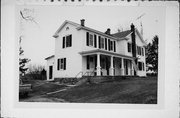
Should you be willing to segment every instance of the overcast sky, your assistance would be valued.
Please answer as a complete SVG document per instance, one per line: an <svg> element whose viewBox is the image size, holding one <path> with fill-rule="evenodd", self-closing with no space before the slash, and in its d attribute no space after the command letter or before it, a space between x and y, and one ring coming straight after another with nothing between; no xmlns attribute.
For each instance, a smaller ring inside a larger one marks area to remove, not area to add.
<svg viewBox="0 0 180 118"><path fill-rule="evenodd" d="M164 7L130 7L126 6L122 7L123 6L30 6L26 7L21 5L17 11L20 25L19 26L20 31L20 35L23 35L23 39L21 43L22 47L24 50L24 56L30 59L32 64L37 64L46 65L45 58L54 54L55 39L52 36L65 20L69 20L80 24L80 19L85 19L85 24L86 26L100 31L105 32L107 28L110 28L112 33L116 33L118 28L125 30L130 29L130 24L133 22L140 32L141 31L140 22L142 22L143 28L143 34L144 40L151 41L154 36L159 35L157 36L163 35L162 27L164 26L165 14ZM37 23L26 21L21 19L19 12L19 10L23 10L27 8L34 11L31 14ZM136 20L140 15L144 15L140 19Z"/></svg>

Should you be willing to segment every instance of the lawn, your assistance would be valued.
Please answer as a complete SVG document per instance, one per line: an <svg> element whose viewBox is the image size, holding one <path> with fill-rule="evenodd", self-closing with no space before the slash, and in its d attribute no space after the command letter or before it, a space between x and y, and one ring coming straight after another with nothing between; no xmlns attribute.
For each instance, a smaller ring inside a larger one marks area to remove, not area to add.
<svg viewBox="0 0 180 118"><path fill-rule="evenodd" d="M157 79L155 78L146 78L144 79L130 79L119 81L110 82L106 83L94 84L90 84L73 87L61 92L45 96L48 98L51 98L64 99L65 101L77 103L128 103L147 104L157 104Z"/></svg>
<svg viewBox="0 0 180 118"><path fill-rule="evenodd" d="M24 84L31 84L32 86L32 92L29 93L28 97L20 97L20 101L22 101L30 99L35 97L39 99L41 98L38 96L46 96L46 93L52 92L62 89L66 88L66 86L64 85L59 85L55 83L51 82L47 82L42 80L27 80L29 81L25 81ZM38 99L37 101L39 101Z"/></svg>

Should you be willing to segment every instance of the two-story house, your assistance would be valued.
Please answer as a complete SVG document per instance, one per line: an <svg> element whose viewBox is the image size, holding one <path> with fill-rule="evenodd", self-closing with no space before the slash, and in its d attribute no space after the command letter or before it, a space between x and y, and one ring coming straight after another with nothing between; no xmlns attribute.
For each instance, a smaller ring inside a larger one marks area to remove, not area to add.
<svg viewBox="0 0 180 118"><path fill-rule="evenodd" d="M134 76L132 75L141 76L146 76L146 72L145 67L146 67L145 58L145 47L146 45L139 31L135 28L133 24L131 25L131 29L129 30L112 34L109 28L105 33L85 26L85 21L83 18L79 24L75 23L67 20L60 26L53 36L55 39L55 54L52 56L46 58L47 62L47 80L52 80L55 78L59 78L74 77L86 75L87 76Z"/></svg>

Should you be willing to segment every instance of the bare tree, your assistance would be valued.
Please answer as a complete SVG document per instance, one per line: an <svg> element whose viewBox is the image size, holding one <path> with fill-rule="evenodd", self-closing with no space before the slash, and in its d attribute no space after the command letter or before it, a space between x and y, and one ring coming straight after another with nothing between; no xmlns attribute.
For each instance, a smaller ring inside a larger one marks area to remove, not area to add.
<svg viewBox="0 0 180 118"><path fill-rule="evenodd" d="M39 79L37 80L42 79L46 79L44 78L46 74L45 70L45 66L41 65L31 64L28 66L28 73L29 77L31 77L33 79Z"/></svg>
<svg viewBox="0 0 180 118"><path fill-rule="evenodd" d="M31 60L27 58L22 58L23 54L24 56L24 51L21 46L22 45L20 45L19 50L19 57L20 55L19 62L19 68L20 76L23 76L28 69L26 66L26 64ZM21 44L22 36L20 36L19 41L20 44Z"/></svg>
<svg viewBox="0 0 180 118"><path fill-rule="evenodd" d="M23 34L19 36L19 46L20 44L19 51L19 57L20 55L19 60L19 68L20 76L25 75L25 74L28 69L26 66L26 64L31 60L27 58L23 58L22 56L24 55L24 50L22 48L21 43L23 39ZM29 9L25 8L21 10L20 11L20 15L22 19L20 20L24 21L25 19L26 23L28 21L35 23L38 27L38 24L35 20L34 11L33 9ZM21 23L21 29L24 30L22 29L23 25Z"/></svg>
<svg viewBox="0 0 180 118"><path fill-rule="evenodd" d="M34 12L34 10L33 9L29 9L25 8L26 9L20 10L20 12L21 18L25 20L26 21L30 21L36 24L37 26L38 24L35 19Z"/></svg>

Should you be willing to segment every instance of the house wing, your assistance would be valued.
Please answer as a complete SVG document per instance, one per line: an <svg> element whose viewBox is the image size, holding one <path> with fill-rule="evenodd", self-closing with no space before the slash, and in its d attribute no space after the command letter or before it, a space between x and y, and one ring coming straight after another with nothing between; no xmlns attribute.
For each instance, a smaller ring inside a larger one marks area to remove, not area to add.
<svg viewBox="0 0 180 118"><path fill-rule="evenodd" d="M126 37L131 34L131 30L127 30L125 31L119 32L111 35L113 35L113 36L121 39Z"/></svg>
<svg viewBox="0 0 180 118"><path fill-rule="evenodd" d="M76 23L71 21L65 20L63 23L58 29L53 36L55 38L57 38L59 33L63 28L65 25L69 23L70 24L76 27L79 27L80 25Z"/></svg>

